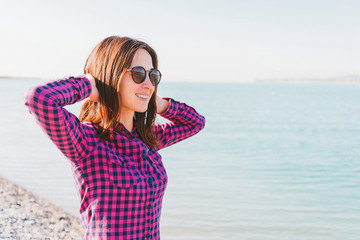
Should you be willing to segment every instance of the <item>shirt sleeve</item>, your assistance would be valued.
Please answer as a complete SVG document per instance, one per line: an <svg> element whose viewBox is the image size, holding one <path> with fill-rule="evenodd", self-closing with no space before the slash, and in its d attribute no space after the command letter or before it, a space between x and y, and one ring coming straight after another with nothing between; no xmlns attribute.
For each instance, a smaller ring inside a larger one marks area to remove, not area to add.
<svg viewBox="0 0 360 240"><path fill-rule="evenodd" d="M48 82L43 85L39 85L32 88L25 94L25 105L28 109L30 113L34 116L37 123L63 154L69 159L73 161L79 160L87 155L91 149L89 133L87 125L81 123L78 118L63 107L82 100L89 96L91 92L91 84L89 80L83 76L75 78L73 77Z"/></svg>
<svg viewBox="0 0 360 240"><path fill-rule="evenodd" d="M155 137L160 140L158 150L169 146L181 141L194 135L205 127L205 117L198 113L197 113L195 109L189 106L184 103L181 103L170 98L163 98L169 101L169 108L163 113L159 115L171 121L164 124L155 124Z"/></svg>

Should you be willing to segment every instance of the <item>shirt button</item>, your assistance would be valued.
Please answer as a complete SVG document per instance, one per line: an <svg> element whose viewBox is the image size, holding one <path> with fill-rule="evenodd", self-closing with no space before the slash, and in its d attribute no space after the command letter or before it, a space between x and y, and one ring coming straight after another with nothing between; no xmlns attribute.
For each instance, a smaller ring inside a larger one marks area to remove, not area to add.
<svg viewBox="0 0 360 240"><path fill-rule="evenodd" d="M146 234L146 237L149 238L151 237L151 234L147 233L149 234Z"/></svg>
<svg viewBox="0 0 360 240"><path fill-rule="evenodd" d="M148 205L147 208L149 211L151 209L151 205Z"/></svg>

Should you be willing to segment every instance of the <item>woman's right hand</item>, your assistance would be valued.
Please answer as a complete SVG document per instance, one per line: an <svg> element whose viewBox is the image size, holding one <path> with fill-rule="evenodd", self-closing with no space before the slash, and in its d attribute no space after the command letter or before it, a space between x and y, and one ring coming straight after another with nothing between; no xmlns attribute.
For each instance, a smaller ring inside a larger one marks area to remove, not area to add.
<svg viewBox="0 0 360 240"><path fill-rule="evenodd" d="M88 97L91 101L95 102L99 102L99 93L97 87L96 89L96 85L95 78L90 74L86 74L85 77L91 82L92 90L90 96Z"/></svg>

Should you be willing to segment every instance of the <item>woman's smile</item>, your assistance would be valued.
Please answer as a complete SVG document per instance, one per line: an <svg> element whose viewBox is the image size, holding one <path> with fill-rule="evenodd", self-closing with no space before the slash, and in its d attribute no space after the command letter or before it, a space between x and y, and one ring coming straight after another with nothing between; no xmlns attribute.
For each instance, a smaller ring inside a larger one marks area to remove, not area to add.
<svg viewBox="0 0 360 240"><path fill-rule="evenodd" d="M136 96L142 100L146 100L150 97L148 95L144 94L135 94Z"/></svg>

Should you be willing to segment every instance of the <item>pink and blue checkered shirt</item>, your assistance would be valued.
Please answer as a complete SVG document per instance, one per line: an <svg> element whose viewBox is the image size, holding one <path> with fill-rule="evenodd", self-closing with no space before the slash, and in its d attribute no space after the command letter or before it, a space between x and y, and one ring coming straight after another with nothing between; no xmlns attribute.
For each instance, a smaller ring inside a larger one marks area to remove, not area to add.
<svg viewBox="0 0 360 240"><path fill-rule="evenodd" d="M48 82L30 89L25 96L25 104L36 121L64 155L70 160L81 203L80 210L82 227L84 231L84 239L160 239L159 224L163 197L167 183L167 176L158 150L164 148L194 135L204 128L205 118L189 106L169 98L170 107L161 115L171 121L164 124L157 123L154 127L154 134L160 141L160 147L156 149L147 146L139 139L135 129L130 132L120 123L120 129L124 131L124 135L114 132L114 136L111 141L101 141L95 134L95 130L92 124L88 122L80 122L78 118L63 107L87 98L91 92L91 85L89 80L83 76L76 78L72 77Z"/></svg>

